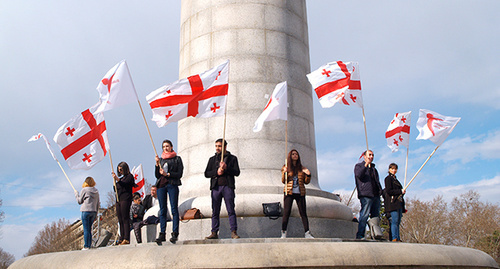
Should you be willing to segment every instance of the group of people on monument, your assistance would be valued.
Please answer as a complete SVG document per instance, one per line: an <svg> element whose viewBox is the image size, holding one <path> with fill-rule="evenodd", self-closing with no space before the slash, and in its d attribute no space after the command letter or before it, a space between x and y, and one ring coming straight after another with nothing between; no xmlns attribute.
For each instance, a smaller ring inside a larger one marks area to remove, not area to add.
<svg viewBox="0 0 500 269"><path fill-rule="evenodd" d="M167 202L170 202L172 226L172 231L169 241L175 243L179 237L179 225L180 217L178 208L179 192L184 167L181 157L177 155L170 140L163 140L162 145L162 151L161 156L155 156L155 172L156 182L151 188L151 192L142 201L139 193L133 194L134 178L126 162L119 162L116 175L113 171L112 176L115 181L117 198L116 211L120 228L120 237L117 243L121 245L130 244L130 231L133 229L138 243L142 242L140 228L148 224L160 224L159 234L155 241L160 245L166 240L166 227L169 220ZM394 163L389 164L388 175L385 179L385 190L381 186L378 172L373 162L374 154L370 149L362 154L362 161L356 164L354 169L355 181L361 207L358 224L357 239L364 239L368 220L378 227L381 201L380 196L384 198L385 211L390 219L390 240L395 241L401 241L399 231L402 214L405 210L404 196L405 191L396 177L398 166ZM237 232L237 220L235 210L235 177L239 176L240 170L237 157L226 150L227 141L219 139L215 141L215 154L209 158L204 175L210 179L211 203L212 203L211 232L205 239L218 239L221 206L223 199L227 210L232 239L240 238ZM286 162L281 171L281 180L284 185L283 212L281 234L281 238L286 238L288 223L293 203L295 200L303 225L305 238L314 238L309 229L309 224L306 207L306 190L305 185L310 183L312 173L303 165L298 150L292 149L288 154ZM75 196L81 207L84 232L84 249L90 248L92 243L91 226L97 215L99 196L93 178L88 177L83 184L81 193L75 192ZM159 211L148 215L150 216L143 220L144 212L159 204Z"/></svg>

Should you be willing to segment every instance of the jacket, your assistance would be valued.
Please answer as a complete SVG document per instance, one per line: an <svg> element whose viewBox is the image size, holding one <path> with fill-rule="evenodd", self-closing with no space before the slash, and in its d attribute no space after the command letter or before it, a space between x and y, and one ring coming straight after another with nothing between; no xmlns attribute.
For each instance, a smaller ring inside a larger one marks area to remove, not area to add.
<svg viewBox="0 0 500 269"><path fill-rule="evenodd" d="M234 190L235 188L235 177L240 175L240 171L237 157L233 155L228 151L224 155L224 161L227 167L223 175L226 176L227 182L227 186ZM209 178L211 179L210 184L210 190L217 186L217 182L218 178L217 171L220 164L221 154L217 153L209 159L205 172L205 177Z"/></svg>
<svg viewBox="0 0 500 269"><path fill-rule="evenodd" d="M79 205L80 204L81 204L80 211L83 212L97 212L99 207L100 200L99 199L99 193L97 189L98 188L92 187L84 187L79 194L75 191L75 197Z"/></svg>
<svg viewBox="0 0 500 269"><path fill-rule="evenodd" d="M134 185L135 187L135 182L133 174L129 174L124 176L119 180L121 181L116 182L117 192L118 197L120 202L121 201L132 200L132 190Z"/></svg>
<svg viewBox="0 0 500 269"><path fill-rule="evenodd" d="M166 159L160 158L160 163L161 167L165 167L165 163L168 165L167 172L170 173L170 177L163 176L159 171L160 167L155 166L155 175L157 179L155 186L158 188L163 187L169 184L177 186L182 185L181 180L183 173L183 164L182 160L180 156L176 156L172 158Z"/></svg>
<svg viewBox="0 0 500 269"><path fill-rule="evenodd" d="M379 179L379 175L374 163L371 163L371 167L365 167L365 161L360 162L355 165L354 171L357 191L358 193L358 198L363 197L369 197L373 198L382 194L382 188Z"/></svg>
<svg viewBox="0 0 500 269"><path fill-rule="evenodd" d="M311 176L306 174L302 171L298 171L298 181L300 193L301 196L305 196L306 192L305 184L309 184L311 179ZM293 193L293 173L289 172L291 173L288 173L288 180L286 184L284 187L284 193L287 195L292 195ZM282 174L282 183L284 183L285 185L285 178L286 172L284 169L284 165L281 172Z"/></svg>
<svg viewBox="0 0 500 269"><path fill-rule="evenodd" d="M403 187L401 183L397 179L394 175L389 174L385 179L384 204L386 213L400 209L405 210L405 203L402 192Z"/></svg>

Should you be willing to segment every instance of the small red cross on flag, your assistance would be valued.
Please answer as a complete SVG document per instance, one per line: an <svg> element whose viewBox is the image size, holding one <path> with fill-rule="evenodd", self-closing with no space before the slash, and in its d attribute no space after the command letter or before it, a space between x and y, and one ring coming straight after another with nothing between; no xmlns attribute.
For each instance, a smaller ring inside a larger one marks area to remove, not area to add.
<svg viewBox="0 0 500 269"><path fill-rule="evenodd" d="M145 195L145 181L143 171L142 164L140 164L136 167L133 167L131 171L131 173L134 177L135 185L137 185L132 188L132 193L136 193L136 192L140 193L142 199Z"/></svg>
<svg viewBox="0 0 500 269"><path fill-rule="evenodd" d="M407 112L401 113L396 113L387 130L385 136L387 140L387 144L393 153L394 152L399 150L399 146L402 145L408 148L409 146L410 122L411 115L411 111Z"/></svg>
<svg viewBox="0 0 500 269"><path fill-rule="evenodd" d="M109 148L105 123L103 113L95 113L99 103L84 111L67 122L60 127L54 136L54 140L60 148L63 156L71 169L81 169L88 170L104 158ZM67 134L68 130L72 130L72 136Z"/></svg>
<svg viewBox="0 0 500 269"><path fill-rule="evenodd" d="M220 116L224 114L224 109L228 92L229 61L226 62L205 72L185 78L164 86L150 93L146 98L152 110L153 114L152 120L156 122L158 127L162 127L171 122L175 122L187 117L207 117ZM170 94L164 95L168 92Z"/></svg>
<svg viewBox="0 0 500 269"><path fill-rule="evenodd" d="M354 62L346 62L338 61L336 62L332 62L322 66L316 70L307 75L307 77L314 89L319 99L320 103L323 108L328 108L334 106L338 101L346 105L355 105L363 108L362 99L360 77L359 72L358 63Z"/></svg>

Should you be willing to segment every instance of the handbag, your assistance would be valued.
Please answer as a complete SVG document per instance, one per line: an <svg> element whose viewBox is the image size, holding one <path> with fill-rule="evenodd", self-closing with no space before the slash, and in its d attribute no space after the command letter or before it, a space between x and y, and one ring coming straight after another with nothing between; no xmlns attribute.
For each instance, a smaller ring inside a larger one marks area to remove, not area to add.
<svg viewBox="0 0 500 269"><path fill-rule="evenodd" d="M200 211L200 210L196 208L192 208L187 210L186 211L182 217L182 221L183 220L200 219L204 217L203 216Z"/></svg>
<svg viewBox="0 0 500 269"><path fill-rule="evenodd" d="M281 215L282 210L280 202L275 202L271 203L262 203L263 208L263 212L265 216L269 217L270 219L274 220L278 219Z"/></svg>

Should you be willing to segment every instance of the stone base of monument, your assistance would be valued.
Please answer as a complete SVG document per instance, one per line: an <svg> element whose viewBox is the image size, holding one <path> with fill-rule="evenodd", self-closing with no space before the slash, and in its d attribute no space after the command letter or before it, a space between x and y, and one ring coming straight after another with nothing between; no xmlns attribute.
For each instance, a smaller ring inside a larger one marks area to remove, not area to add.
<svg viewBox="0 0 500 269"><path fill-rule="evenodd" d="M468 248L438 245L364 241L341 239L265 238L247 239L187 240L177 242L177 244L165 244L158 246L154 243L134 244L123 246L106 247L84 251L75 251L44 254L30 256L17 261L9 268L165 268L281 268L285 267L302 268L320 267L327 268L499 268L495 260L482 251Z"/></svg>

